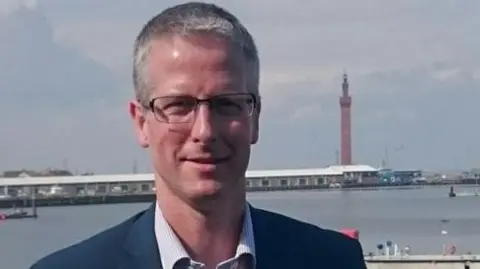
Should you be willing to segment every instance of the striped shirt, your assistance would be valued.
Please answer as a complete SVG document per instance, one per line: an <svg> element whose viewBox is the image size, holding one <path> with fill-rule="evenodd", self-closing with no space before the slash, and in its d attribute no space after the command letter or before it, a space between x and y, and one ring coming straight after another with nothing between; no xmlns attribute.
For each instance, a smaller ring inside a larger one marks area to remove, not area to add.
<svg viewBox="0 0 480 269"><path fill-rule="evenodd" d="M155 235L156 237L163 269L202 269L206 268L205 265L190 258L187 252L174 232L163 216L160 207L156 203L155 220ZM245 211L241 236L237 247L235 256L218 264L216 269L255 269L256 258L255 257L255 247L252 223L249 204L247 203Z"/></svg>

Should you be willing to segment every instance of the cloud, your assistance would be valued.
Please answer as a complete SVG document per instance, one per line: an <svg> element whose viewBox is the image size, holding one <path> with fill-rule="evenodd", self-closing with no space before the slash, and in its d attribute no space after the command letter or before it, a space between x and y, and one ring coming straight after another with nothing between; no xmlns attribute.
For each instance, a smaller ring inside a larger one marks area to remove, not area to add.
<svg viewBox="0 0 480 269"><path fill-rule="evenodd" d="M37 7L38 2L35 0L0 0L0 13L1 15L5 15L15 11L19 9L20 8L24 8L33 9Z"/></svg>
<svg viewBox="0 0 480 269"><path fill-rule="evenodd" d="M248 27L257 41L262 62L261 88L264 104L260 143L255 146L251 168L312 167L334 163L339 145L339 97L342 71L348 71L353 99L353 126L354 158L358 163L380 164L386 148L391 148L390 164L403 168L466 168L480 165L479 127L475 123L480 112L477 104L480 97L480 57L477 52L480 42L477 32L480 22L476 11L480 9L480 2L475 0L454 1L438 0L388 2L380 0L358 1L350 0L300 1L240 1L216 1L236 14ZM130 59L134 37L148 18L168 6L182 1L125 0L105 1L100 5L94 0L73 1L51 0L38 2L36 9L24 10L0 25L1 71L2 80L1 100L15 100L1 105L1 118L8 128L0 149L14 152L0 159L0 167L38 166L53 165L68 156L72 165L97 171L117 172L129 171L132 159L137 157L147 170L147 158L135 147L123 101L131 96ZM392 153L400 145L404 145L404 150ZM45 150L52 152L44 157Z"/></svg>
<svg viewBox="0 0 480 269"><path fill-rule="evenodd" d="M118 129L119 105L125 95L113 77L111 71L83 55L78 51L58 43L54 39L54 30L48 19L42 14L41 10L34 7L20 7L10 9L1 19L0 32L0 118L2 124L2 134L0 144L2 154L0 160L2 168L20 168L24 166L33 166L37 167L58 166L62 159L74 156L84 159L98 150L103 151L109 140L105 139L112 135L112 131ZM110 130L106 128L109 124L113 125ZM129 136L126 132L119 137Z"/></svg>

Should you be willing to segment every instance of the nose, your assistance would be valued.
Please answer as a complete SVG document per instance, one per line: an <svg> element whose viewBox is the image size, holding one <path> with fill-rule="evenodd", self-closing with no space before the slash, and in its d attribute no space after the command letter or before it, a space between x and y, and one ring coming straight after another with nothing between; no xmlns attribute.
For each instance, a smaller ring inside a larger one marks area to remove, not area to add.
<svg viewBox="0 0 480 269"><path fill-rule="evenodd" d="M218 133L217 126L215 122L215 118L212 111L208 105L201 105L197 108L196 115L195 120L194 120L191 132L194 142L205 143L211 143L217 140Z"/></svg>

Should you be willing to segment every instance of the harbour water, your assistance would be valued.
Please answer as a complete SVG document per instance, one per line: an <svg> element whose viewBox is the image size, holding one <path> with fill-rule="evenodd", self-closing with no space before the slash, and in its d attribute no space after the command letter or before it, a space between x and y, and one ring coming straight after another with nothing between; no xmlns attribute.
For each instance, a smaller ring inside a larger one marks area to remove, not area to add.
<svg viewBox="0 0 480 269"><path fill-rule="evenodd" d="M355 228L360 231L360 240L366 253L375 251L377 244L391 240L401 246L409 244L412 254L440 254L444 243L454 243L458 253L480 253L480 197L466 197L448 198L449 187L427 187L420 189L402 190L322 191L300 191L257 193L250 193L248 199L255 206L279 212L330 229ZM77 206L38 208L39 219L33 220L11 220L0 223L0 268L19 269L28 268L34 261L48 253L83 239L108 227L118 223L150 205L148 204L118 204L110 205ZM441 230L445 230L449 233L443 236ZM462 187L456 188L461 191Z"/></svg>

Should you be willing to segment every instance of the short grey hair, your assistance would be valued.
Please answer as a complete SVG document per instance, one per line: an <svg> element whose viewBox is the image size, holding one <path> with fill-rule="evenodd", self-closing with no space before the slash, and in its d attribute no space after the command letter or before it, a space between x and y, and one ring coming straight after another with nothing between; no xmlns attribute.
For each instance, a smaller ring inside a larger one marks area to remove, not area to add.
<svg viewBox="0 0 480 269"><path fill-rule="evenodd" d="M147 63L151 48L151 44L153 40L157 40L165 36L174 35L185 35L199 33L212 33L221 37L241 48L247 64L247 83L248 91L258 96L259 94L259 60L257 48L252 36L236 17L224 9L213 4L197 2L191 2L170 7L149 20L137 36L134 47L133 64L133 79L136 98L145 105L147 103L151 93L151 87L148 76Z"/></svg>

